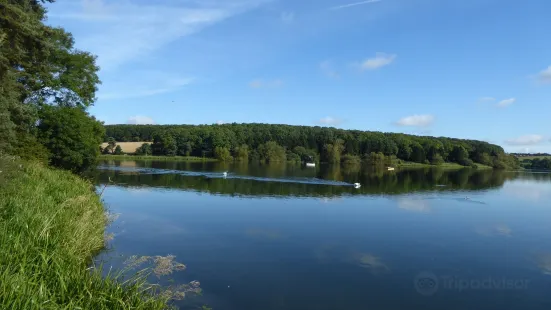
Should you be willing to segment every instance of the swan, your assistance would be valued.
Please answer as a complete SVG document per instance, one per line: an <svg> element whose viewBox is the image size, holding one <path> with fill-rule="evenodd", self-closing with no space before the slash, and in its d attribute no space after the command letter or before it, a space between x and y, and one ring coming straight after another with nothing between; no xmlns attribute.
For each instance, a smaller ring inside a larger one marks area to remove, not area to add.
<svg viewBox="0 0 551 310"><path fill-rule="evenodd" d="M361 184L359 183L354 183L354 187L357 189L361 187Z"/></svg>
<svg viewBox="0 0 551 310"><path fill-rule="evenodd" d="M228 173L227 172L223 172L223 177L227 177Z"/></svg>

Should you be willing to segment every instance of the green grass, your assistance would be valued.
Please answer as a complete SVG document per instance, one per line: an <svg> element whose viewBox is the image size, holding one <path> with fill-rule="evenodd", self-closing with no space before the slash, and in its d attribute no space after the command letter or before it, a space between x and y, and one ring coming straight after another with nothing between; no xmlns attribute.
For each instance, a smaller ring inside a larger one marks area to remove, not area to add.
<svg viewBox="0 0 551 310"><path fill-rule="evenodd" d="M68 172L47 168L37 163L21 162L14 158L0 155L0 309L20 309L24 310L45 309L166 309L168 300L156 294L154 287L145 283L145 277L123 278L116 274L110 274L103 278L100 269L91 268L92 257L105 246L104 232L108 219L99 197L95 193L91 184Z"/></svg>
<svg viewBox="0 0 551 310"><path fill-rule="evenodd" d="M206 158L190 156L186 157L182 156L152 156L118 155L101 155L98 159L111 160L145 160L168 161L192 161L211 162L215 162L219 160L212 158Z"/></svg>

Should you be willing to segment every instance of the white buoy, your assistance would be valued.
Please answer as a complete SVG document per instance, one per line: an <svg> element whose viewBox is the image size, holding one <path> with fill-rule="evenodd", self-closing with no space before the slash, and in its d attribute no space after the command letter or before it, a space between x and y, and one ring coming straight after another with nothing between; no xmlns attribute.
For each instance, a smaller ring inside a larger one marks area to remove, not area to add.
<svg viewBox="0 0 551 310"><path fill-rule="evenodd" d="M361 184L359 183L354 183L354 187L357 189L361 187Z"/></svg>

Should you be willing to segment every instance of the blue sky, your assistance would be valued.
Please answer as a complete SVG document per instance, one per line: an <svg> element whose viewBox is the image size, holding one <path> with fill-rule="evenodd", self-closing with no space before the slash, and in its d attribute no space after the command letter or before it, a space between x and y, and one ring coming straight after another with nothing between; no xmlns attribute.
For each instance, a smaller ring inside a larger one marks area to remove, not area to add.
<svg viewBox="0 0 551 310"><path fill-rule="evenodd" d="M49 7L49 24L62 26L74 34L77 47L97 54L102 83L91 113L106 123L204 124L246 122L333 126L343 128L479 139L502 145L509 151L551 152L551 43L549 39L551 0L512 1L508 0L383 0L379 1L341 0L296 1L286 0L59 0Z"/></svg>

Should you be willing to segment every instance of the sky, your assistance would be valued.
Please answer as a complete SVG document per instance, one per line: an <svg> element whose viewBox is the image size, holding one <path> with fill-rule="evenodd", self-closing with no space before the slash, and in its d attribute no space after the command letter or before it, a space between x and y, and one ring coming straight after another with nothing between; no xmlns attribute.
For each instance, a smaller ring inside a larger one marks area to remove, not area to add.
<svg viewBox="0 0 551 310"><path fill-rule="evenodd" d="M91 113L106 124L182 124L265 123L335 127L339 128L477 139L501 145L509 152L551 152L551 43L549 39L551 0L514 1L510 0L318 0L314 1L262 0L58 0L49 6L48 23L73 33L77 48L96 54L102 81Z"/></svg>

